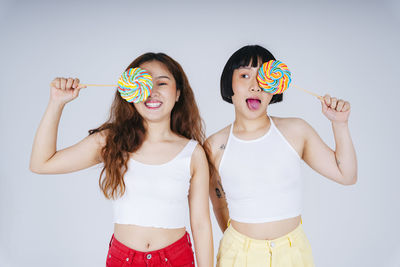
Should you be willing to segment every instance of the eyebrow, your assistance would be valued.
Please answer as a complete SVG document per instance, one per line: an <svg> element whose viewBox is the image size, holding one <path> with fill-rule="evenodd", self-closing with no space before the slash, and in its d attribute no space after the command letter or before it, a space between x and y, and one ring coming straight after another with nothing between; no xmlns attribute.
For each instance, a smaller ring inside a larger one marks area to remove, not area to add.
<svg viewBox="0 0 400 267"><path fill-rule="evenodd" d="M168 76L158 76L156 77L155 78L155 79L159 79L164 78L171 80Z"/></svg>
<svg viewBox="0 0 400 267"><path fill-rule="evenodd" d="M242 66L237 69L250 69L253 67L247 66Z"/></svg>

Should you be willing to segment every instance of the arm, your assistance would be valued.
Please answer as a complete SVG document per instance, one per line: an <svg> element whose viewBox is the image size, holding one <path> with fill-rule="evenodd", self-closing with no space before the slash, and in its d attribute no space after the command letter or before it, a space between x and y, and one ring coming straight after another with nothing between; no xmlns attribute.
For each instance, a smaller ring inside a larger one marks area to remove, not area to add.
<svg viewBox="0 0 400 267"><path fill-rule="evenodd" d="M205 146L210 170L210 180L209 193L210 197L213 207L214 214L221 230L223 233L226 229L229 218L229 213L226 200L225 194L218 171L215 166L216 166L216 160L218 156L218 151L216 151L217 143L215 143L215 138L211 137L205 142ZM223 150L225 146L220 144L219 150Z"/></svg>
<svg viewBox="0 0 400 267"><path fill-rule="evenodd" d="M213 207L214 214L217 220L219 226L222 232L226 231L228 221L229 219L229 213L225 196L225 193L222 187L221 181L219 176L217 172L215 172L210 179L210 197Z"/></svg>
<svg viewBox="0 0 400 267"><path fill-rule="evenodd" d="M305 142L303 154L304 161L312 168L321 174L332 180L344 185L351 185L356 183L357 179L357 162L355 150L353 145L348 126L348 120L350 112L350 104L345 101L335 99L326 94L321 102L323 114L331 121L336 147L334 151L325 144L311 126L304 124L305 130Z"/></svg>
<svg viewBox="0 0 400 267"><path fill-rule="evenodd" d="M79 90L84 87L79 86L79 80L57 78L51 83L50 98L47 108L36 133L32 149L30 164L30 170L36 173L45 174L56 174L72 172L86 168L96 164L100 162L100 157L101 145L104 138L100 133L94 134L87 137L80 142L70 147L57 151L56 147L58 127L61 115L65 104L74 99L79 95Z"/></svg>
<svg viewBox="0 0 400 267"><path fill-rule="evenodd" d="M204 151L200 145L197 146L192 156L191 164L192 174L191 183L189 193L190 221L194 240L194 246L196 254L197 265L200 267L209 267L213 266L213 242L211 224L209 209L208 190L209 192L209 175L206 157Z"/></svg>

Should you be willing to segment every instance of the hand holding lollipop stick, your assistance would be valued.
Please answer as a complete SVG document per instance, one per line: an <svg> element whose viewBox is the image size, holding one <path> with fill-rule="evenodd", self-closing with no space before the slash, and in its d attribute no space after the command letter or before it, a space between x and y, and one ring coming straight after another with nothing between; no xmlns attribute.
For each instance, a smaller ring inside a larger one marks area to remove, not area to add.
<svg viewBox="0 0 400 267"><path fill-rule="evenodd" d="M265 91L269 93L276 94L280 94L284 92L289 86L291 82L291 73L287 66L280 61L276 60L270 60L270 61L263 63L258 72L257 79L260 87ZM314 96L321 100L324 99L317 94L307 90L299 87L292 84L292 86L296 88Z"/></svg>
<svg viewBox="0 0 400 267"><path fill-rule="evenodd" d="M152 78L150 74L147 71L140 68L130 68L123 73L118 81L118 85L104 84L79 84L85 86L108 87L118 87L118 90L122 98L131 103L138 103L146 100L150 96L153 85Z"/></svg>

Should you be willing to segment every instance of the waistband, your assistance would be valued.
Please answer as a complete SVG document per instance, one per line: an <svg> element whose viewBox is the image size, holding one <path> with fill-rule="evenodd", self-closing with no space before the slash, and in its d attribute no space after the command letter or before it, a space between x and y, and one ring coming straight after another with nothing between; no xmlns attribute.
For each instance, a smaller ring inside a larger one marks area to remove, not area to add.
<svg viewBox="0 0 400 267"><path fill-rule="evenodd" d="M233 238L246 250L251 249L249 248L256 249L264 249L268 248L269 250L276 249L283 247L291 247L293 243L304 235L304 231L301 222L294 230L283 236L275 239L270 240L266 240L254 239L247 236L235 230L230 223L224 234L225 236L225 233Z"/></svg>
<svg viewBox="0 0 400 267"><path fill-rule="evenodd" d="M175 254L177 250L178 250L184 246L192 246L189 233L185 231L185 234L179 239L173 243L163 248L156 250L145 252L136 250L128 247L120 242L115 238L113 234L109 244L109 247L115 248L122 257L126 257L126 262L131 263L135 259L141 259L145 260L154 259L159 259L162 261L167 258L170 254Z"/></svg>

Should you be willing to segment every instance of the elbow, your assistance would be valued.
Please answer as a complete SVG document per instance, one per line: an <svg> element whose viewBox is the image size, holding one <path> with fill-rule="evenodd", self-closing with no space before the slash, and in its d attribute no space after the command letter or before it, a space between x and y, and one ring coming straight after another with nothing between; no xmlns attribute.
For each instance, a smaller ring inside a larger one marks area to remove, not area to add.
<svg viewBox="0 0 400 267"><path fill-rule="evenodd" d="M357 174L356 175L349 177L344 177L344 178L341 183L343 185L347 186L354 185L356 184L358 179Z"/></svg>
<svg viewBox="0 0 400 267"><path fill-rule="evenodd" d="M39 171L36 165L32 163L32 160L29 165L29 170L34 173L37 173L38 175Z"/></svg>
<svg viewBox="0 0 400 267"><path fill-rule="evenodd" d="M211 223L210 219L209 221L205 220L201 220L203 221L201 222L196 221L198 222L191 223L191 230L194 235L202 235L207 233L207 234L211 232L212 230Z"/></svg>
<svg viewBox="0 0 400 267"><path fill-rule="evenodd" d="M34 173L39 174L43 174L45 173L39 164L36 163L36 164L31 161L29 166L29 170Z"/></svg>
<svg viewBox="0 0 400 267"><path fill-rule="evenodd" d="M35 167L37 166L30 165L29 168L29 169L32 173L41 174L42 174L39 168Z"/></svg>
<svg viewBox="0 0 400 267"><path fill-rule="evenodd" d="M196 232L200 231L200 232L211 228L211 221L209 216L205 215L200 217L194 218L191 221L191 229Z"/></svg>
<svg viewBox="0 0 400 267"><path fill-rule="evenodd" d="M357 175L355 175L351 180L349 184L347 185L355 185L356 184L358 179Z"/></svg>

